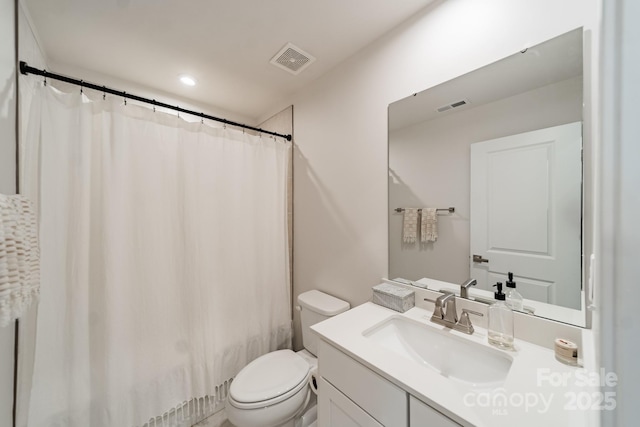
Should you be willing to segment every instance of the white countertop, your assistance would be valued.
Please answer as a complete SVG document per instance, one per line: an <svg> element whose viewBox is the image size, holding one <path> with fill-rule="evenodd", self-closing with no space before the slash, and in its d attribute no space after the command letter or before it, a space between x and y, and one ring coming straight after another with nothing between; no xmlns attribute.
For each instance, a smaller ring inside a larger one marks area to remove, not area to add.
<svg viewBox="0 0 640 427"><path fill-rule="evenodd" d="M601 379L591 370L566 365L556 360L553 351L516 338L513 351L506 352L513 360L508 376L501 387L488 390L479 389L445 378L438 373L379 345L363 335L363 331L383 322L393 316L402 315L420 322L427 327L436 328L492 348L487 342L487 331L478 327L472 336L440 326L430 322L431 311L416 307L402 314L371 303L366 303L342 314L315 325L311 327L322 339L341 350L372 370L462 425L495 427L504 426L581 426L598 426L600 411L596 408L615 404L615 397L604 400L596 384Z"/></svg>

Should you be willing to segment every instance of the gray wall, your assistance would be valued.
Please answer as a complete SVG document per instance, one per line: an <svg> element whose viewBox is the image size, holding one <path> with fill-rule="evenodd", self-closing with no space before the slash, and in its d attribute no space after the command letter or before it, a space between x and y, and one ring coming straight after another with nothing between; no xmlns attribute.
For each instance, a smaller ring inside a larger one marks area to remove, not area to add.
<svg viewBox="0 0 640 427"><path fill-rule="evenodd" d="M14 0L0 0L0 193L13 195L16 191L16 151L16 136L15 121L16 101L15 78L15 51ZM0 426L8 426L12 425L14 346L14 326L11 324L4 328L0 328Z"/></svg>

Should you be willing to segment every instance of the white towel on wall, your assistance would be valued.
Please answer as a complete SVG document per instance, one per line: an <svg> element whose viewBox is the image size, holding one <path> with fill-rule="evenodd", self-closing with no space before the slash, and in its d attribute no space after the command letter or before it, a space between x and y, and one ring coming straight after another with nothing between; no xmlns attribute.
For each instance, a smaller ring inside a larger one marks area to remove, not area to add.
<svg viewBox="0 0 640 427"><path fill-rule="evenodd" d="M414 243L417 241L418 227L418 216L419 208L404 208L403 227L403 243Z"/></svg>
<svg viewBox="0 0 640 427"><path fill-rule="evenodd" d="M14 320L20 317L38 296L40 283L39 272L39 253L37 221L33 205L26 197L18 195L9 196L0 194L0 327L4 327Z"/></svg>
<svg viewBox="0 0 640 427"><path fill-rule="evenodd" d="M438 237L437 226L437 208L422 208L421 225L421 243L431 242L435 242Z"/></svg>

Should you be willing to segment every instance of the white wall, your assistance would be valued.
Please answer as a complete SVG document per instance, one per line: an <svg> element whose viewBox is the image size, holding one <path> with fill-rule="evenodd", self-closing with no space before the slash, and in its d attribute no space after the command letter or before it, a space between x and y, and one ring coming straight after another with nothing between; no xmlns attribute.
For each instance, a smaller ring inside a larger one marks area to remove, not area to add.
<svg viewBox="0 0 640 427"><path fill-rule="evenodd" d="M16 159L15 155L16 139L15 121L16 101L15 81L14 4L13 0L0 0L0 193L7 194L15 194L16 190L15 169ZM14 348L14 324L12 323L8 326L0 329L0 425L9 427L12 423Z"/></svg>
<svg viewBox="0 0 640 427"><path fill-rule="evenodd" d="M389 262L389 274L392 278L399 277L411 280L427 277L454 283L461 283L469 278L470 216L470 144L487 140L579 121L582 119L582 77L579 76L487 104L470 108L391 132L389 136L389 166L393 173L393 178L389 180L389 202L391 207L419 206L444 207L455 206L455 215L439 215L438 227L439 235L437 243L402 245L402 214L390 215ZM576 266L581 261L576 259Z"/></svg>
<svg viewBox="0 0 640 427"><path fill-rule="evenodd" d="M552 0L448 0L437 2L320 79L284 104L274 107L274 112L291 103L295 105L294 202L294 294L316 288L345 299L354 305L370 299L370 287L387 274L387 108L390 103L505 57L527 46L536 44L578 27L594 28L598 7L597 0L568 0L560 2ZM295 344L300 347L299 333Z"/></svg>

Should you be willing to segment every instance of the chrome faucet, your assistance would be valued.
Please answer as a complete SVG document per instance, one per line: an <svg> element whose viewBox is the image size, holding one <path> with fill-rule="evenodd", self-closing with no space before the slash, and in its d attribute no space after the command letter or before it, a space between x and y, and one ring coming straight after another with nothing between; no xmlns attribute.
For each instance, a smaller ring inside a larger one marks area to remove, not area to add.
<svg viewBox="0 0 640 427"><path fill-rule="evenodd" d="M462 284L460 286L460 297L465 299L469 299L469 296L468 291L469 287L474 286L478 283L475 279L470 278Z"/></svg>
<svg viewBox="0 0 640 427"><path fill-rule="evenodd" d="M458 330L468 334L473 334L474 329L468 315L471 314L482 316L484 314L463 308L461 318L458 319L454 293L446 292L435 300L435 306L431 321L440 325ZM424 299L428 301L433 301L426 298Z"/></svg>

